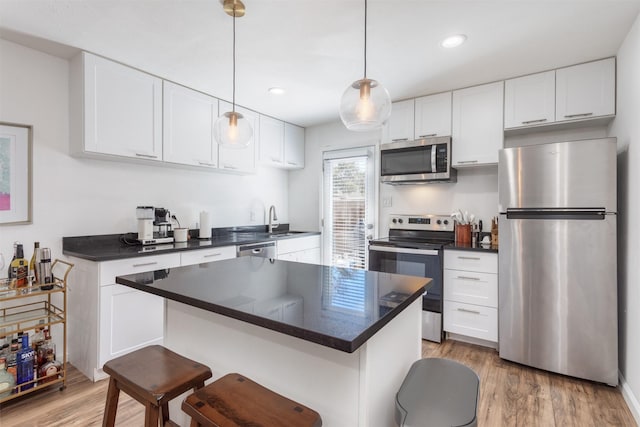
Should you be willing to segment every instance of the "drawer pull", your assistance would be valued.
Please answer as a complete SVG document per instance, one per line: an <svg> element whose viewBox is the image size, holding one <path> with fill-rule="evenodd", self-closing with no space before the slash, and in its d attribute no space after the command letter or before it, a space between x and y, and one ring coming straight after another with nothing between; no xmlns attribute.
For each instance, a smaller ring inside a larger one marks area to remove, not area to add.
<svg viewBox="0 0 640 427"><path fill-rule="evenodd" d="M214 253L212 254L204 255L204 258L207 258L220 256L223 254L221 253Z"/></svg>
<svg viewBox="0 0 640 427"><path fill-rule="evenodd" d="M462 276L457 276L458 279L466 280L479 281L482 279L476 277Z"/></svg>
<svg viewBox="0 0 640 427"><path fill-rule="evenodd" d="M474 314L481 314L480 311L472 310L461 308L457 308L458 311L463 312Z"/></svg>
<svg viewBox="0 0 640 427"><path fill-rule="evenodd" d="M135 153L136 156L139 157L154 159L156 159L159 157L156 155L152 155L140 153Z"/></svg>
<svg viewBox="0 0 640 427"><path fill-rule="evenodd" d="M133 266L134 268L146 266L156 265L159 263L157 262L151 262L147 263L135 264Z"/></svg>
<svg viewBox="0 0 640 427"><path fill-rule="evenodd" d="M465 161L458 161L458 164L471 164L478 163L478 160L469 160Z"/></svg>
<svg viewBox="0 0 640 427"><path fill-rule="evenodd" d="M541 123L547 121L547 119L545 118L541 119L531 120L526 121L522 121L521 123L527 125L525 124Z"/></svg>
<svg viewBox="0 0 640 427"><path fill-rule="evenodd" d="M480 258L478 257L472 257L458 256L459 259L470 260L480 260Z"/></svg>
<svg viewBox="0 0 640 427"><path fill-rule="evenodd" d="M586 117L593 115L593 113L591 112L587 113L582 113L566 115L563 117L567 118L571 118Z"/></svg>

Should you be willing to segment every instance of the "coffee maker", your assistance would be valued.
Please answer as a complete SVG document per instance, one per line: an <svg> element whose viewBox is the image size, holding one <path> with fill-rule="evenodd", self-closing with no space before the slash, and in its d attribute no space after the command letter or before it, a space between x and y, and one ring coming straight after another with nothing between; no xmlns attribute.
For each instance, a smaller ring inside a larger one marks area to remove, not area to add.
<svg viewBox="0 0 640 427"><path fill-rule="evenodd" d="M169 243L172 243L174 240L170 233L172 229L170 210L163 208L157 208L150 206L139 206L135 209L138 222L138 239L143 245Z"/></svg>

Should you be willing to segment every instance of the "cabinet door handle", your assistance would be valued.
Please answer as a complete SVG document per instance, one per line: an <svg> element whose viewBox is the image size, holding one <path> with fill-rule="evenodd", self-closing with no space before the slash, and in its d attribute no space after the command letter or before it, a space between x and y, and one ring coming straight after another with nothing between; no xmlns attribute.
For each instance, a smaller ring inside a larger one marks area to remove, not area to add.
<svg viewBox="0 0 640 427"><path fill-rule="evenodd" d="M216 165L215 163L211 163L198 161L199 165L206 166L215 167Z"/></svg>
<svg viewBox="0 0 640 427"><path fill-rule="evenodd" d="M520 122L523 124L527 124L540 123L547 121L547 119L545 118L541 119L540 119L524 121Z"/></svg>
<svg viewBox="0 0 640 427"><path fill-rule="evenodd" d="M419 138L433 137L437 136L437 133L433 133L431 134L419 135Z"/></svg>
<svg viewBox="0 0 640 427"><path fill-rule="evenodd" d="M158 157L157 155L152 155L140 153L135 153L136 156L139 157L155 159L159 158Z"/></svg>
<svg viewBox="0 0 640 427"><path fill-rule="evenodd" d="M228 169L238 169L238 167L230 165L225 164L224 166L223 164L223 168Z"/></svg>
<svg viewBox="0 0 640 427"><path fill-rule="evenodd" d="M564 115L565 118L572 118L583 117L587 117L593 115L593 113L591 112L587 113L580 113L576 114Z"/></svg>
<svg viewBox="0 0 640 427"><path fill-rule="evenodd" d="M279 158L272 157L271 160L276 163L282 163L282 160L278 159Z"/></svg>
<svg viewBox="0 0 640 427"><path fill-rule="evenodd" d="M458 161L458 164L469 164L478 163L478 160L469 160L465 161Z"/></svg>
<svg viewBox="0 0 640 427"><path fill-rule="evenodd" d="M214 253L212 254L205 255L202 257L207 258L220 256L223 254L221 253Z"/></svg>
<svg viewBox="0 0 640 427"><path fill-rule="evenodd" d="M462 276L457 276L458 279L466 280L479 281L482 279L476 277Z"/></svg>
<svg viewBox="0 0 640 427"><path fill-rule="evenodd" d="M286 163L293 166L297 166L297 163L289 161Z"/></svg>
<svg viewBox="0 0 640 427"><path fill-rule="evenodd" d="M480 311L472 310L461 308L457 308L457 311L469 313L474 314L481 314Z"/></svg>
<svg viewBox="0 0 640 427"><path fill-rule="evenodd" d="M140 267L153 265L157 265L159 263L157 262L150 262L148 263L134 264L133 267L135 268Z"/></svg>
<svg viewBox="0 0 640 427"><path fill-rule="evenodd" d="M480 260L480 258L478 257L470 257L462 256L458 256L458 259L471 260Z"/></svg>
<svg viewBox="0 0 640 427"><path fill-rule="evenodd" d="M396 139L392 139L392 142L407 141L410 139L408 138L400 138Z"/></svg>

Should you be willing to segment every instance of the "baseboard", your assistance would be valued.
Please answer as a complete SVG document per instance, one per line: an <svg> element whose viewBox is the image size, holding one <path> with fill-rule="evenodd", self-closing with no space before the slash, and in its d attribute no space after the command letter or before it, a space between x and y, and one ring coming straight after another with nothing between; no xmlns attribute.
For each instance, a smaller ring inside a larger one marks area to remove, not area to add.
<svg viewBox="0 0 640 427"><path fill-rule="evenodd" d="M454 333L446 332L446 338L454 340L482 346L492 348L497 350L497 343L495 342L485 340L473 337L470 337Z"/></svg>
<svg viewBox="0 0 640 427"><path fill-rule="evenodd" d="M637 424L640 425L640 403L629 386L622 374L619 371L620 386L623 397L627 404L632 414L635 419Z"/></svg>

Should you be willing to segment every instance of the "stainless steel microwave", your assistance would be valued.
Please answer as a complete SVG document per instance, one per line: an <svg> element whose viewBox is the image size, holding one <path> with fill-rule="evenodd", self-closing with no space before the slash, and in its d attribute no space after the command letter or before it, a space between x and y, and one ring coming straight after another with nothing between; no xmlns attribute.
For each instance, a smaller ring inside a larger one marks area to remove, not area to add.
<svg viewBox="0 0 640 427"><path fill-rule="evenodd" d="M402 141L381 145L380 151L381 165L381 182L391 184L433 183L444 182L457 182L457 171L451 167L451 136L421 139L413 141Z"/></svg>

